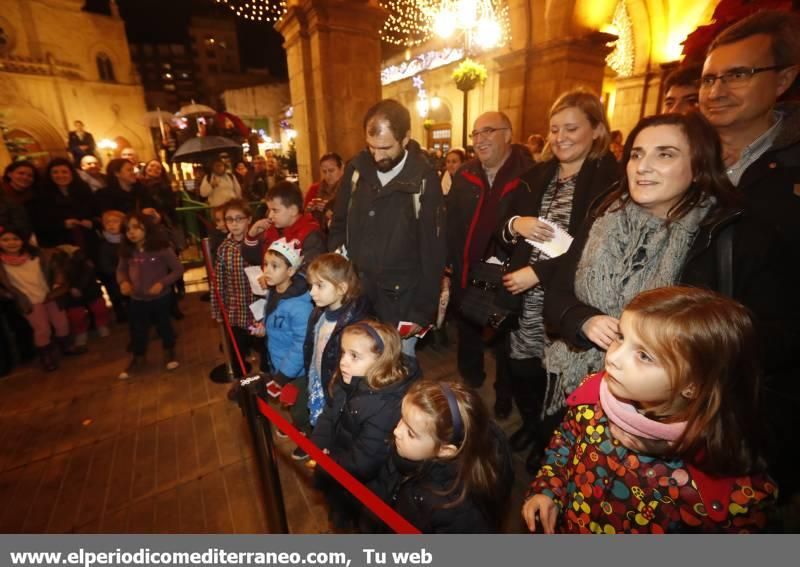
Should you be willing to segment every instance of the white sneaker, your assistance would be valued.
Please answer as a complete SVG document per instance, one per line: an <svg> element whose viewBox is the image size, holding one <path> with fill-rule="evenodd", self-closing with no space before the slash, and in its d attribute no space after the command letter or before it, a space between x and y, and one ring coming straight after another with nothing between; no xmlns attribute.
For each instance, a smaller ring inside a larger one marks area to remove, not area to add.
<svg viewBox="0 0 800 567"><path fill-rule="evenodd" d="M102 326L97 328L97 332L100 337L104 338L109 336L110 334L109 328L105 326Z"/></svg>
<svg viewBox="0 0 800 567"><path fill-rule="evenodd" d="M171 371L177 369L180 365L178 361L173 360L166 363L166 370Z"/></svg>

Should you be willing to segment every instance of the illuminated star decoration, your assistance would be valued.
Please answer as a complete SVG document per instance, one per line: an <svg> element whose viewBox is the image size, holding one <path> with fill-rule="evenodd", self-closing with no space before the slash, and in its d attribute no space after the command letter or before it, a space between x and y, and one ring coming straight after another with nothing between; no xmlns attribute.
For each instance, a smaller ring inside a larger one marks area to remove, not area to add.
<svg viewBox="0 0 800 567"><path fill-rule="evenodd" d="M226 6L239 17L253 21L277 22L282 17L286 10L286 0L216 0L216 4L223 4Z"/></svg>
<svg viewBox="0 0 800 567"><path fill-rule="evenodd" d="M418 75L417 75L412 78L412 83L414 88L418 90L423 90L424 80Z"/></svg>

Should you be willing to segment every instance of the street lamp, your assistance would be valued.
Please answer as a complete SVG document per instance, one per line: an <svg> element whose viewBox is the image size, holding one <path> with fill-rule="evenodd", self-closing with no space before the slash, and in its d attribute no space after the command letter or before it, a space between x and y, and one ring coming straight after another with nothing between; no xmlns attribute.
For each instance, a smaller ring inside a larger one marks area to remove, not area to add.
<svg viewBox="0 0 800 567"><path fill-rule="evenodd" d="M106 152L106 156L109 161L112 159L114 150L116 150L118 146L116 142L107 138L103 138L98 143L98 147Z"/></svg>
<svg viewBox="0 0 800 567"><path fill-rule="evenodd" d="M434 33L444 39L448 39L460 32L463 36L465 58L469 61L474 45L483 50L492 48L501 44L503 39L503 26L499 7L503 0L441 0L432 11L431 15ZM475 85L464 87L460 84L459 89L463 91L463 113L462 144L467 147L468 93Z"/></svg>

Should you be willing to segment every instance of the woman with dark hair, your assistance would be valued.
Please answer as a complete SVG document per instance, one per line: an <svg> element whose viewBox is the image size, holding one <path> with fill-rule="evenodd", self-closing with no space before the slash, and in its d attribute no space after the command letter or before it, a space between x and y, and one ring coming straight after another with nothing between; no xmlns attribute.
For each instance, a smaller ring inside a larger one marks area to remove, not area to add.
<svg viewBox="0 0 800 567"><path fill-rule="evenodd" d="M500 239L512 247L509 272L505 284L514 291L525 291L517 328L509 333L509 364L513 396L523 421L522 427L509 438L514 451L521 451L532 444L528 460L529 467L536 470L543 449L552 430L541 422L541 411L545 393L546 377L543 362L546 339L542 311L544 292L540 287L526 288L526 279L533 279L550 256L549 252L533 245L551 240L555 226L574 235L586 216L592 201L609 190L619 178L619 165L609 150L609 130L604 108L598 96L588 92L577 90L565 93L556 100L549 112L548 152L545 161L539 163L520 178L520 188L515 192L509 207L510 214L501 229Z"/></svg>
<svg viewBox="0 0 800 567"><path fill-rule="evenodd" d="M581 228L567 253L556 261L556 269L545 278L544 322L559 336L545 351L549 383L546 412L556 415L564 406L565 394L572 392L587 373L602 369L604 352L619 335L619 319L623 306L641 292L660 287L681 284L715 290L735 299L753 311L763 350L762 362L768 374L789 365L799 345L796 329L787 319L798 311L796 295L787 286L795 283L792 272L797 267L786 259L787 248L776 231L754 219L750 212L742 208L724 170L720 141L713 127L698 113L653 116L642 119L628 137L622 157L623 176L616 190L609 194Z"/></svg>
<svg viewBox="0 0 800 567"><path fill-rule="evenodd" d="M116 210L125 213L142 210L153 205L145 197L144 191L139 181L132 163L128 159L116 158L109 162L106 168L108 184L106 188L98 190L95 194L95 200L97 208L100 214L109 210Z"/></svg>
<svg viewBox="0 0 800 567"><path fill-rule="evenodd" d="M0 226L12 223L28 231L32 230L28 214L25 208L28 202L33 198L35 189L38 185L38 173L33 163L26 161L16 161L8 165L5 170L0 185Z"/></svg>
<svg viewBox="0 0 800 567"><path fill-rule="evenodd" d="M337 153L331 152L323 155L320 159L320 165L321 181L311 185L306 194L304 202L304 210L310 213L326 233L333 214L333 205L344 170L344 164L342 158Z"/></svg>
<svg viewBox="0 0 800 567"><path fill-rule="evenodd" d="M92 258L97 245L93 221L95 215L91 190L80 178L72 163L64 158L55 158L48 163L42 185L28 204L28 209L39 245L44 248L50 248L65 244L71 244L82 248Z"/></svg>
<svg viewBox="0 0 800 567"><path fill-rule="evenodd" d="M452 183L452 178L456 172L466 160L466 154L464 150L460 148L452 148L447 153L444 160L445 170L442 174L441 179L442 191L443 195L447 196L450 190Z"/></svg>

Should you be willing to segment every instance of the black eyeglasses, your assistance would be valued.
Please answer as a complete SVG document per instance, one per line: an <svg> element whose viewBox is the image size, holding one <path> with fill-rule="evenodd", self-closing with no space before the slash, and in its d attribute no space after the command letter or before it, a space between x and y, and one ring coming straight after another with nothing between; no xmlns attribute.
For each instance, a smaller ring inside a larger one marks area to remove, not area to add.
<svg viewBox="0 0 800 567"><path fill-rule="evenodd" d="M469 134L470 140L476 140L483 137L487 137L493 134L494 132L502 130L509 130L509 127L502 127L498 128L488 127L483 129L474 131Z"/></svg>
<svg viewBox="0 0 800 567"><path fill-rule="evenodd" d="M224 220L229 223L238 223L243 222L249 217L241 216L234 216L236 217L229 216L225 216Z"/></svg>
<svg viewBox="0 0 800 567"><path fill-rule="evenodd" d="M785 66L777 66L745 68L735 68L718 75L709 74L701 76L700 85L700 89L709 89L713 87L714 83L718 80L724 85L733 88L741 87L749 83L754 75L762 72L783 70Z"/></svg>

